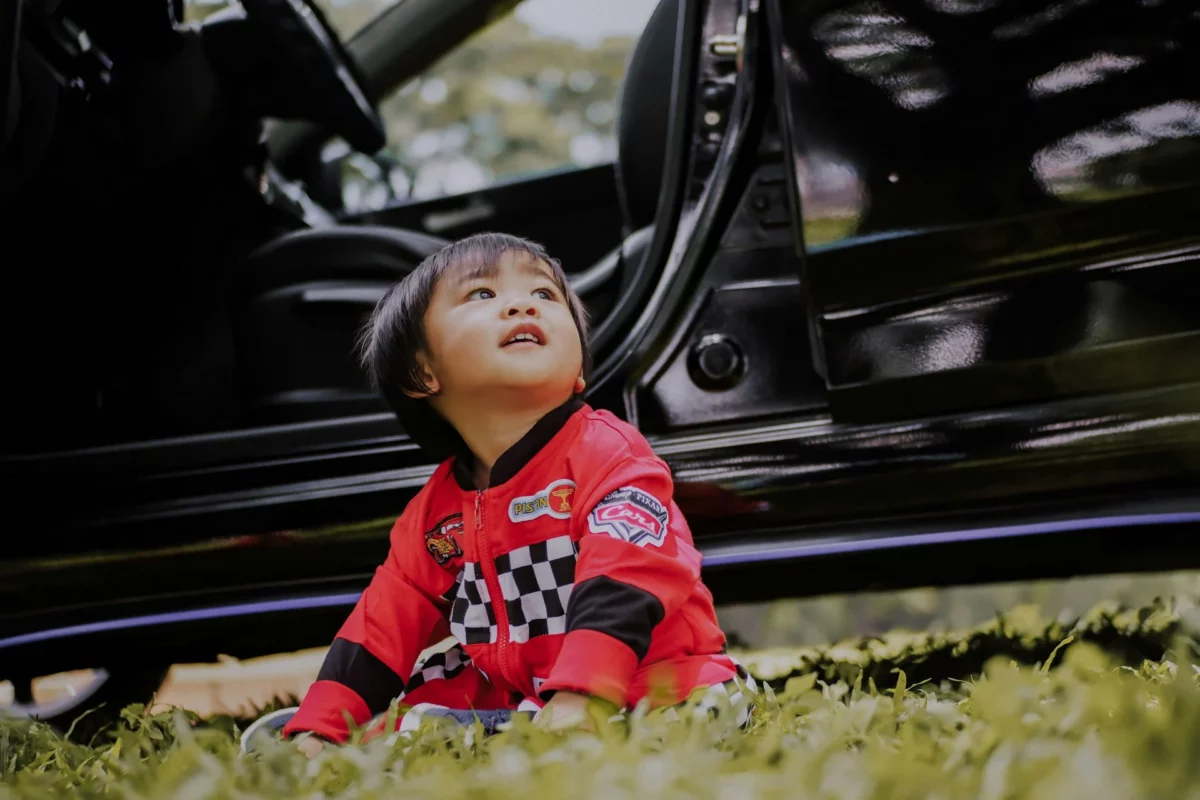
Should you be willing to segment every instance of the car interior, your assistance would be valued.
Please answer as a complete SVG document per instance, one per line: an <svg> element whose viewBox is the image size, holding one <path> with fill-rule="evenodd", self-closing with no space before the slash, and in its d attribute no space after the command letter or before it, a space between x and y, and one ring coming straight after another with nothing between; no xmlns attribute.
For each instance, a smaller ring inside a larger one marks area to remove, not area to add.
<svg viewBox="0 0 1200 800"><path fill-rule="evenodd" d="M559 257L592 316L592 349L601 359L640 306L656 266L649 257L663 175L680 3L660 1L635 46L619 97L616 164L501 183L467 196L407 203L363 214L339 214L313 199L324 167L310 141L263 133L307 125L326 141L335 134L357 151L372 153L384 145L384 128L372 100L412 75L394 74L388 86L363 72L314 5L275 0L250 0L190 25L183 24L183 0L168 4L30 0L6 4L3 139L0 205L9 221L6 275L16 313L5 315L3 338L9 378L23 390L5 395L9 413L25 422L7 431L9 453L130 442L387 412L368 386L352 352L358 328L385 289L453 238L492 228L540 240ZM483 206L485 214L454 215L455 209Z"/></svg>

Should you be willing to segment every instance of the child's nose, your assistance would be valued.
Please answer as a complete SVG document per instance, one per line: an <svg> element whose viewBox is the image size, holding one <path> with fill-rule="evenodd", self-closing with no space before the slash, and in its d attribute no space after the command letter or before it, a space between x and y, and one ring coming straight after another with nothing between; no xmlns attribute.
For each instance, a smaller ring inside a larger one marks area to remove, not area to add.
<svg viewBox="0 0 1200 800"><path fill-rule="evenodd" d="M529 298L520 298L522 299L513 300L508 303L506 307L506 313L508 317L523 315L538 316L537 306Z"/></svg>

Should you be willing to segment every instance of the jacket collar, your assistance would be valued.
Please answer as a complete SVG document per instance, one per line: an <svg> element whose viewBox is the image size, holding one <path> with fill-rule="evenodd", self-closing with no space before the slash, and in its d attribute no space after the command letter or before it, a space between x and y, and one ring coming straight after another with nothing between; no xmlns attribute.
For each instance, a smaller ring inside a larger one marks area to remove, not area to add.
<svg viewBox="0 0 1200 800"><path fill-rule="evenodd" d="M575 413L585 405L581 398L573 395L569 400L540 418L524 436L498 457L490 473L489 488L498 486L513 478L531 459L541 451ZM475 457L470 451L465 449L455 456L452 470L455 480L461 489L468 491L477 490L473 476Z"/></svg>

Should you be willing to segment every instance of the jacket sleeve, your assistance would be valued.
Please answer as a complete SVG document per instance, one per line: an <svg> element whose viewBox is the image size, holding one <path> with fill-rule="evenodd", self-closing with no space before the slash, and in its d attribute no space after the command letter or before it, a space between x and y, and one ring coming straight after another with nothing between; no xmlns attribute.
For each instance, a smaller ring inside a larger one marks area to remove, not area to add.
<svg viewBox="0 0 1200 800"><path fill-rule="evenodd" d="M692 543L689 530L673 501L673 482L667 465L656 457L625 457L612 466L581 498L579 523L582 527L574 586L567 607L567 631L558 659L539 693L544 700L560 689L599 697L624 707L630 681L649 648L654 628L683 605L699 582L701 556Z"/></svg>
<svg viewBox="0 0 1200 800"><path fill-rule="evenodd" d="M295 715L281 732L286 736L308 731L334 742L346 742L350 732L343 712L348 712L356 725L362 725L387 708L393 698L402 693L420 652L446 634L447 603L439 596L454 580L424 552L414 515L407 510L392 529L389 552L333 641L318 674Z"/></svg>

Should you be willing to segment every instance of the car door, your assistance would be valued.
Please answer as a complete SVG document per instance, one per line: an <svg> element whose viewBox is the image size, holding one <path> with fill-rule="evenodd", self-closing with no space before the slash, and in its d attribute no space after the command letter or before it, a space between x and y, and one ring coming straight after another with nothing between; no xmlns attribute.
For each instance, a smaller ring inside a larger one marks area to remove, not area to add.
<svg viewBox="0 0 1200 800"><path fill-rule="evenodd" d="M845 421L889 420L1183 383L1200 377L1200 322L1191 300L1200 288L1200 246L1194 220L1200 201L1200 23L1188 2L1071 4L1002 2L943 8L940 3L812 4L782 0L773 6L785 134L792 152L792 189L803 219L805 288L818 363L829 388L834 418Z"/></svg>

